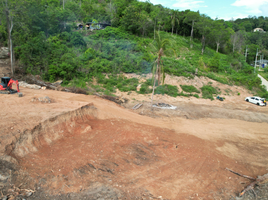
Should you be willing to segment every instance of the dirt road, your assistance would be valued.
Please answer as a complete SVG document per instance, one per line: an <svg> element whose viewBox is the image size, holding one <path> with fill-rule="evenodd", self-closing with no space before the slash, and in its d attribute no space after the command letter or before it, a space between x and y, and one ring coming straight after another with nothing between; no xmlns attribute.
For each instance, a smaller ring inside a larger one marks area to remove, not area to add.
<svg viewBox="0 0 268 200"><path fill-rule="evenodd" d="M178 109L174 111L153 110L144 102L144 106L135 112L129 109L137 100L122 106L95 96L89 96L46 90L35 90L20 88L25 97L20 98L15 95L0 95L1 111L0 131L2 167L14 172L12 181L17 187L23 182L21 189L31 189L35 191L28 199L90 199L218 199L229 199L242 190L248 181L225 170L226 167L251 176L255 176L268 173L268 165L267 150L268 145L267 124L268 107L258 107L240 100L236 97L231 101L227 101L222 104L218 101L192 100L177 98ZM31 101L35 97L45 97L51 98L52 103L48 104ZM17 175L10 164L14 162L19 169ZM4 164L7 160L10 165ZM155 99L165 98L160 96ZM171 103L176 103L172 98Z"/></svg>

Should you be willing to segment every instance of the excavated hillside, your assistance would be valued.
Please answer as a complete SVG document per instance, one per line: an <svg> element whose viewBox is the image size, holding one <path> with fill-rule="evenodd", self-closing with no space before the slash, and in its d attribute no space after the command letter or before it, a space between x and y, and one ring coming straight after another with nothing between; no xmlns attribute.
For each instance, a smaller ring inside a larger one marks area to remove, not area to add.
<svg viewBox="0 0 268 200"><path fill-rule="evenodd" d="M1 112L0 131L0 177L1 197L33 199L180 199L229 199L237 195L250 181L225 170L228 168L253 177L268 173L268 165L267 150L268 138L267 131L268 107L258 107L243 101L243 96L232 96L224 102L182 97L169 99L165 96L155 96L156 101L170 103L177 106L177 110L164 110L150 107L149 100L130 97L129 101L122 105L94 96L47 90L37 90L20 87L23 97L15 95L0 95ZM139 102L144 104L140 109L134 110L129 109ZM49 97L50 103L36 100Z"/></svg>

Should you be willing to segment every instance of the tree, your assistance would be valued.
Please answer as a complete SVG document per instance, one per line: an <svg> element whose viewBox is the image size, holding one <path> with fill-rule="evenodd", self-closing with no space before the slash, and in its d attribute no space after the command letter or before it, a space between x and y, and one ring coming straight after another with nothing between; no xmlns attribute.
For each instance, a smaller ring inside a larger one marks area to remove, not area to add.
<svg viewBox="0 0 268 200"><path fill-rule="evenodd" d="M140 3L135 3L137 4L133 4L127 7L123 13L124 15L121 19L120 21L122 26L125 30L130 31L134 34L141 35L145 35L147 29L151 28L152 23L153 23L149 16L147 12L140 9Z"/></svg>
<svg viewBox="0 0 268 200"><path fill-rule="evenodd" d="M142 36L145 36L146 32L146 30L150 28L153 22L150 18L148 14L144 11L143 10L140 14L139 18L140 26L139 24L139 29L141 32Z"/></svg>
<svg viewBox="0 0 268 200"><path fill-rule="evenodd" d="M229 39L231 34L232 29L230 28L225 28L224 24L224 20L217 20L213 22L213 26L212 30L210 34L216 44L216 52L218 53L220 45Z"/></svg>
<svg viewBox="0 0 268 200"><path fill-rule="evenodd" d="M178 11L174 10L172 10L171 19L172 30L172 34L173 36L174 27L176 24L177 21L177 24L179 24L178 13Z"/></svg>
<svg viewBox="0 0 268 200"><path fill-rule="evenodd" d="M156 75L157 73L158 80L158 84L162 83L163 84L164 82L165 75L164 72L163 63L161 66L161 60L162 56L170 54L172 51L176 56L175 50L170 47L171 45L171 43L169 39L161 38L160 34L161 33L157 32L156 37L153 44L152 42L150 46L151 46L152 50L156 56L155 64L153 68L153 82L152 101L152 105L153 103L153 97L155 88L156 80ZM162 78L162 82L161 81Z"/></svg>
<svg viewBox="0 0 268 200"><path fill-rule="evenodd" d="M231 36L231 40L233 47L233 53L234 53L236 49L239 53L241 53L242 47L245 43L245 32L243 31L238 31L234 33L233 32Z"/></svg>
<svg viewBox="0 0 268 200"><path fill-rule="evenodd" d="M189 11L186 15L186 16L183 22L189 24L191 24L191 29L190 44L190 48L194 47L193 46L193 35L195 22L197 22L198 21L200 16L198 12Z"/></svg>
<svg viewBox="0 0 268 200"><path fill-rule="evenodd" d="M10 58L11 68L11 72L13 76L14 74L14 55L13 42L12 37L12 33L14 25L14 22L16 3L19 3L17 2L5 0L2 0L3 12L6 18L7 31L8 35L8 45Z"/></svg>
<svg viewBox="0 0 268 200"><path fill-rule="evenodd" d="M202 50L201 51L202 55L203 55L206 43L206 39L209 34L211 30L211 25L212 21L209 17L205 15L201 15L200 18L200 19L196 24L197 28L202 36Z"/></svg>

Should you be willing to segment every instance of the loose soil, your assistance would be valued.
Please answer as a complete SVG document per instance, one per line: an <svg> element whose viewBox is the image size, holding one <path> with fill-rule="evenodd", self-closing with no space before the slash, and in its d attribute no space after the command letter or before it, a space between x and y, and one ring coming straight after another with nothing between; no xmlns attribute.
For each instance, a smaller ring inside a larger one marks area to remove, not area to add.
<svg viewBox="0 0 268 200"><path fill-rule="evenodd" d="M254 177L268 173L268 160L267 156L268 138L267 132L268 124L268 107L260 107L244 102L244 97L251 95L245 89L233 86L234 94L226 95L226 101L213 101L201 99L180 97L176 98L156 95L156 102L163 102L177 106L177 110L164 110L150 107L150 100L148 96L134 94L118 93L121 97L129 99L127 103L120 105L99 97L48 90L35 90L20 87L24 96L20 98L16 95L0 95L1 117L0 128L0 188L2 192L2 196L19 194L27 199L175 199L233 199L250 182L224 169L229 168L240 173ZM30 101L33 99L47 96L53 101L49 104ZM144 103L139 110L130 110L136 103ZM32 195L26 196L18 191L34 190ZM236 92L241 93L239 97Z"/></svg>

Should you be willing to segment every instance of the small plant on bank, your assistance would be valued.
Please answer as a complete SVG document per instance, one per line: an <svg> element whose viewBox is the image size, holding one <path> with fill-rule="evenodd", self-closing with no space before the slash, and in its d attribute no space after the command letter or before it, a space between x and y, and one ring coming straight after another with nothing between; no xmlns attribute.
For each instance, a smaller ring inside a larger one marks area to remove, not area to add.
<svg viewBox="0 0 268 200"><path fill-rule="evenodd" d="M209 99L214 100L213 95L219 94L219 91L218 93L217 89L210 85L205 85L201 88L202 94L202 98L207 99Z"/></svg>
<svg viewBox="0 0 268 200"><path fill-rule="evenodd" d="M143 83L142 84L140 90L138 93L141 94L147 94L152 93L152 89L150 89L150 85L151 86L153 82L152 79L148 79ZM156 79L156 86L158 86L158 82Z"/></svg>
<svg viewBox="0 0 268 200"><path fill-rule="evenodd" d="M200 91L195 87L191 85L180 85L183 91L190 93L200 93Z"/></svg>
<svg viewBox="0 0 268 200"><path fill-rule="evenodd" d="M165 85L161 85L156 88L155 93L156 94L162 94L162 95L166 94L173 97L177 97L178 95L178 90L177 86L174 86L166 84Z"/></svg>
<svg viewBox="0 0 268 200"><path fill-rule="evenodd" d="M136 91L136 87L138 86L138 79L136 78L127 79L126 77L119 75L109 75L107 79L103 74L99 74L96 78L97 78L97 82L100 84L102 84L102 87L105 88L111 92L114 93L116 88L117 88L122 92Z"/></svg>

